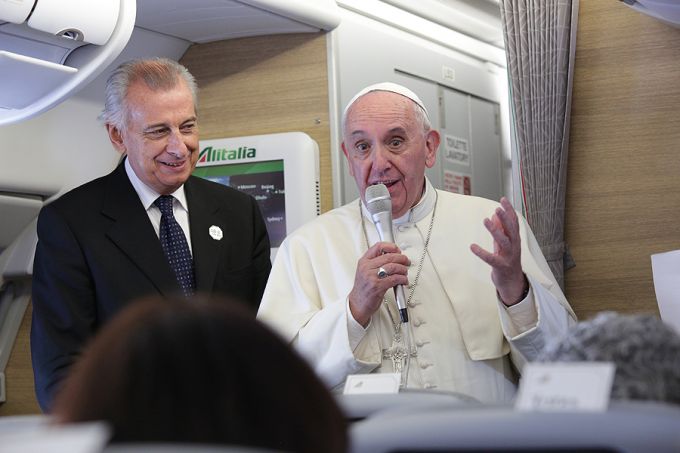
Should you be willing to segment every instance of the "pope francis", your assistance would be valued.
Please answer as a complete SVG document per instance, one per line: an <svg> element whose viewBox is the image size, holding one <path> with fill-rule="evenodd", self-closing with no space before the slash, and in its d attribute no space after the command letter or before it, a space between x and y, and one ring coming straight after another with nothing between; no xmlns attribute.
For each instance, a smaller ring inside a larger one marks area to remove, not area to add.
<svg viewBox="0 0 680 453"><path fill-rule="evenodd" d="M483 402L496 403L511 401L523 363L534 358L547 338L563 333L577 320L553 276L528 225L504 197L499 203L477 197L454 194L435 189L425 176L425 169L434 165L441 135L431 127L427 110L416 94L402 86L385 82L365 88L350 101L342 117L343 151L362 198L318 217L288 236L278 251L257 317L273 326L307 358L330 388L340 388L349 374L400 372L403 386L461 393ZM381 241L367 206L366 188L381 183L390 193L395 243ZM392 288L403 284L409 321L401 323Z"/></svg>

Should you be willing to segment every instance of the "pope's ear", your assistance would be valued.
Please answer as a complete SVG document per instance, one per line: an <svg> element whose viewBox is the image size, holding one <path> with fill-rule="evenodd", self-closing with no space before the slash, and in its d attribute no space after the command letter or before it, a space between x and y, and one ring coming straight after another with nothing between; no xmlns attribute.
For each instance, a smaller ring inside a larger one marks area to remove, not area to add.
<svg viewBox="0 0 680 453"><path fill-rule="evenodd" d="M106 126L109 138L112 144L116 150L122 154L124 154L126 151L121 130L111 124L107 124Z"/></svg>
<svg viewBox="0 0 680 453"><path fill-rule="evenodd" d="M341 144L341 147L347 161L348 167L349 172L351 176L354 176L353 166L351 164L349 155L345 145L344 140Z"/></svg>
<svg viewBox="0 0 680 453"><path fill-rule="evenodd" d="M426 157L425 162L427 167L429 168L433 167L436 161L436 155L440 142L440 135L438 131L432 129L427 132L426 139Z"/></svg>

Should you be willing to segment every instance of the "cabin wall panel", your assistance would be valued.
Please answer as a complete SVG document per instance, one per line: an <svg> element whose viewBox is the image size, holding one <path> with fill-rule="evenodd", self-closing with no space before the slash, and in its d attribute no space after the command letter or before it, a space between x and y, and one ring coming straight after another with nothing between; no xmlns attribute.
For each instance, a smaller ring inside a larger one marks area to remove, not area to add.
<svg viewBox="0 0 680 453"><path fill-rule="evenodd" d="M331 209L333 204L332 192L326 37L325 33L312 34L287 34L235 39L210 43L192 45L180 61L196 76L199 87L199 123L201 139L207 139L297 131L305 132L318 143L320 154L320 187L322 212Z"/></svg>
<svg viewBox="0 0 680 453"><path fill-rule="evenodd" d="M5 371L6 391L6 401L0 405L0 416L37 414L41 412L35 396L32 365L30 358L30 330L32 311L32 305L29 304L18 333Z"/></svg>
<svg viewBox="0 0 680 453"><path fill-rule="evenodd" d="M680 30L632 10L621 3L585 0L580 3L572 104L566 214L566 239L577 266L566 272L566 295L580 318L587 318L600 311L613 310L624 312L658 312L653 284L650 255L656 253L680 248L680 77Z"/></svg>

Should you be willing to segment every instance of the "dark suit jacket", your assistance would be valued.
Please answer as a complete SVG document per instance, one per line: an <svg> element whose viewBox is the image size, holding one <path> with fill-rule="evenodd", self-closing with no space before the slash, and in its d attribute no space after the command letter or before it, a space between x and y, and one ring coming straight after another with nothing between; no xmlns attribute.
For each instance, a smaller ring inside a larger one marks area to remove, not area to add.
<svg viewBox="0 0 680 453"><path fill-rule="evenodd" d="M74 189L42 209L38 219L38 240L33 271L33 313L31 337L31 348L37 397L42 409L48 411L55 388L86 342L99 327L131 300L147 295L169 295L180 292L179 284L165 257L158 238L138 196L121 163L112 173ZM263 219L254 198L231 188L191 176L184 185L189 211L189 220L196 279L197 293L222 293L247 303L255 316L270 270L270 245ZM213 239L207 232L212 225L220 227L224 235L221 240Z"/></svg>

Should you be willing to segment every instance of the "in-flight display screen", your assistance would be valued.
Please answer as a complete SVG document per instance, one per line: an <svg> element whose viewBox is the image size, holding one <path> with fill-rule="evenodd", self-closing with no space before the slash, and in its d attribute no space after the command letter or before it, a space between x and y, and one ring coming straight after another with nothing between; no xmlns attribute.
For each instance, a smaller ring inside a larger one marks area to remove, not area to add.
<svg viewBox="0 0 680 453"><path fill-rule="evenodd" d="M272 247L279 247L286 235L286 217L284 171L284 160L273 160L271 161L263 161L206 166L196 168L193 174L200 177L222 184L247 193L255 198L259 205L262 214L264 218Z"/></svg>

